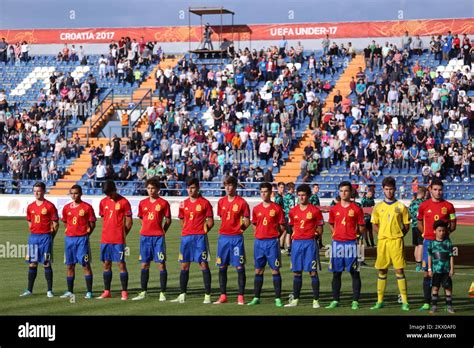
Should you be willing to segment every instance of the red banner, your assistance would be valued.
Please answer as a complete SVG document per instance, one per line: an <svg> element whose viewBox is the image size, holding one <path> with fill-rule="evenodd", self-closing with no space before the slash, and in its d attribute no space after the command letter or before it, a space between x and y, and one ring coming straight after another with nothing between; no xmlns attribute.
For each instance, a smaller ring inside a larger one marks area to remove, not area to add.
<svg viewBox="0 0 474 348"><path fill-rule="evenodd" d="M251 36L251 40L279 40L283 35L288 39L322 39L327 34L332 38L398 37L403 35L406 30L412 35L428 36L433 35L446 35L448 31L460 34L474 34L474 18L467 19L415 20L400 21L325 23L277 24L249 25L252 33L246 33L234 34L234 39L248 40ZM10 43L21 41L26 41L32 44L96 43L107 43L113 40L117 41L122 37L139 38L143 36L146 41L171 42L199 42L202 36L200 26L193 26L189 29L186 25L178 27L113 28L67 29L10 30L0 30L0 37L4 37ZM223 37L231 38L231 34L227 34ZM217 35L213 34L213 39L217 40Z"/></svg>

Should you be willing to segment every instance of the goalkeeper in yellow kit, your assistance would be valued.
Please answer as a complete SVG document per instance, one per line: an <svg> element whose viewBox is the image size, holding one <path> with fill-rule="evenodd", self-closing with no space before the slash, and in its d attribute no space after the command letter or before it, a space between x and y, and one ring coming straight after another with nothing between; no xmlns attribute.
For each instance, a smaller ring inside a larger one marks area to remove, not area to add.
<svg viewBox="0 0 474 348"><path fill-rule="evenodd" d="M386 177L382 183L383 192L385 197L383 201L376 204L372 212L371 222L374 226L375 232L378 232L378 237L377 256L375 266L378 270L377 291L378 298L377 303L370 309L374 310L383 308L384 304L383 300L387 279L388 267L392 264L395 270L398 286L402 300L402 310L408 311L409 307L407 297L407 284L404 272L406 265L404 254L404 235L408 232L410 220L408 208L401 202L395 200L396 180L392 177Z"/></svg>

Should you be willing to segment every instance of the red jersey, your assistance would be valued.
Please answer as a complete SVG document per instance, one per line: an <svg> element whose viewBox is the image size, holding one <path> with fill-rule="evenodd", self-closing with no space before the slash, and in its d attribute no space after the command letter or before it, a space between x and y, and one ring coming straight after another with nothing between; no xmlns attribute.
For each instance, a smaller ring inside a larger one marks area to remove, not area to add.
<svg viewBox="0 0 474 348"><path fill-rule="evenodd" d="M299 205L292 208L289 213L289 224L293 226L293 230L292 239L297 240L306 240L315 238L316 226L324 226L324 220L321 212L319 208L311 204L309 204L303 211Z"/></svg>
<svg viewBox="0 0 474 348"><path fill-rule="evenodd" d="M250 209L248 204L243 198L239 196L235 196L233 200L229 201L227 196L222 198L218 201L217 210L217 214L221 219L221 226L219 230L219 234L228 235L238 235L242 234L241 227L243 218L250 218Z"/></svg>
<svg viewBox="0 0 474 348"><path fill-rule="evenodd" d="M271 202L268 207L264 207L263 202L253 208L252 215L252 222L256 227L255 238L260 239L270 239L279 237L279 232L278 225L282 225L285 223L284 214L282 209L277 203Z"/></svg>
<svg viewBox="0 0 474 348"><path fill-rule="evenodd" d="M180 219L184 219L184 223L182 231L182 236L191 235L198 235L207 233L205 225L206 218L213 218L213 213L212 206L208 200L201 196L200 196L193 203L189 197L180 204L178 218Z"/></svg>
<svg viewBox="0 0 474 348"><path fill-rule="evenodd" d="M443 200L439 202L434 202L431 198L421 203L419 207L417 219L423 221L424 230L423 233L423 238L429 240L435 240L435 234L433 229L433 225L435 221L440 220L447 222L454 221L456 220L455 210L453 204L447 201Z"/></svg>
<svg viewBox="0 0 474 348"><path fill-rule="evenodd" d="M333 240L338 241L349 241L356 240L358 236L358 232L357 225L365 225L364 216L363 210L359 206L352 202L351 202L349 206L344 208L339 202L329 210L329 223L334 225L334 231L332 236Z"/></svg>
<svg viewBox="0 0 474 348"><path fill-rule="evenodd" d="M28 205L27 210L27 219L31 224L30 228L30 232L34 234L51 234L51 222L59 220L58 212L54 204L47 200L43 200L41 205L37 205L36 201Z"/></svg>
<svg viewBox="0 0 474 348"><path fill-rule="evenodd" d="M63 207L62 216L62 221L66 224L66 228L65 232L66 236L74 237L75 236L84 236L89 234L88 227L89 229L89 222L95 222L96 218L95 213L91 205L87 203L82 201L77 206L73 206L74 202L69 203Z"/></svg>
<svg viewBox="0 0 474 348"><path fill-rule="evenodd" d="M132 211L130 203L125 197L119 195L116 201L108 197L103 198L100 203L99 214L103 218L103 222L101 243L116 244L125 244L124 221L124 217L132 217Z"/></svg>
<svg viewBox="0 0 474 348"><path fill-rule="evenodd" d="M171 218L170 204L167 201L160 197L158 197L153 203L149 197L141 201L140 201L138 209L138 216L142 221L142 227L140 233L143 236L163 236L165 233L163 229L162 223L164 217Z"/></svg>

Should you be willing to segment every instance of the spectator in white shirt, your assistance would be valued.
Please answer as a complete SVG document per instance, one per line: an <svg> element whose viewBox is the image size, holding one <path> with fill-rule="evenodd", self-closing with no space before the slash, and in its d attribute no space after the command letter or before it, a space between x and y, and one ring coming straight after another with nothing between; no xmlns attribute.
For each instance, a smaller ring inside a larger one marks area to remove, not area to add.
<svg viewBox="0 0 474 348"><path fill-rule="evenodd" d="M182 146L177 138L174 143L171 146L172 157L172 161L173 163L178 159L180 158L180 155L182 147Z"/></svg>
<svg viewBox="0 0 474 348"><path fill-rule="evenodd" d="M266 139L260 144L259 149L259 154L261 159L266 161L268 160L271 147L271 146Z"/></svg>
<svg viewBox="0 0 474 348"><path fill-rule="evenodd" d="M96 168L96 180L101 181L99 180L104 180L106 175L106 167L103 163L102 161L99 161Z"/></svg>
<svg viewBox="0 0 474 348"><path fill-rule="evenodd" d="M149 150L143 157L141 163L146 170L148 170L150 164L153 160L154 159L153 154L151 150Z"/></svg>

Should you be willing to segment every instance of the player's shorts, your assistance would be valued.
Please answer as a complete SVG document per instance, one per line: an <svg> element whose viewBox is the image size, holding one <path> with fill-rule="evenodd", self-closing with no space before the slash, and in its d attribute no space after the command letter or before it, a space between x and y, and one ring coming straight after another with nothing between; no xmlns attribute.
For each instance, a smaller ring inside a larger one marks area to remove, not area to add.
<svg viewBox="0 0 474 348"><path fill-rule="evenodd" d="M292 235L293 231L293 226L287 223L286 224L285 228L288 235Z"/></svg>
<svg viewBox="0 0 474 348"><path fill-rule="evenodd" d="M141 263L150 263L152 259L156 263L166 263L166 251L165 236L140 236L140 259Z"/></svg>
<svg viewBox="0 0 474 348"><path fill-rule="evenodd" d="M359 248L357 240L349 241L337 241L333 240L332 242L329 266L329 271L334 272L343 272L345 269L348 273L352 270L359 271L359 264L358 260L359 252Z"/></svg>
<svg viewBox="0 0 474 348"><path fill-rule="evenodd" d="M294 272L299 272L303 271L308 272L316 272L319 267L319 252L318 241L314 239L308 240L293 240L292 244L291 261L291 270Z"/></svg>
<svg viewBox="0 0 474 348"><path fill-rule="evenodd" d="M100 259L103 263L105 261L120 262L125 262L125 244L119 244L101 243L100 252Z"/></svg>
<svg viewBox="0 0 474 348"><path fill-rule="evenodd" d="M53 262L52 256L53 248L53 239L51 234L35 234L31 233L28 240L28 253L25 259L27 263L40 263L44 264Z"/></svg>
<svg viewBox="0 0 474 348"><path fill-rule="evenodd" d="M392 263L394 269L402 269L406 267L406 264L404 254L404 247L403 238L399 238L395 239L379 239L377 247L377 255L375 265L375 269L388 269Z"/></svg>
<svg viewBox="0 0 474 348"><path fill-rule="evenodd" d="M448 273L433 273L432 279L431 282L433 287L437 287L438 289L442 286L445 289L452 289L452 280Z"/></svg>
<svg viewBox="0 0 474 348"><path fill-rule="evenodd" d="M194 262L201 263L203 262L208 263L210 260L209 246L208 239L207 235L203 234L193 235L182 236L180 247L179 262Z"/></svg>
<svg viewBox="0 0 474 348"><path fill-rule="evenodd" d="M236 267L243 266L246 261L244 242L243 235L219 235L217 246L216 265L221 266L230 265Z"/></svg>
<svg viewBox="0 0 474 348"><path fill-rule="evenodd" d="M281 266L281 256L278 238L274 238L270 239L255 239L254 244L254 263L255 269L263 269L268 262L270 268L274 270L278 270Z"/></svg>
<svg viewBox="0 0 474 348"><path fill-rule="evenodd" d="M431 246L432 240L430 240L424 239L423 244L423 252L422 263L422 267L423 271L428 271L428 248Z"/></svg>
<svg viewBox="0 0 474 348"><path fill-rule="evenodd" d="M413 227L412 230L412 243L414 246L423 245L423 237L421 232L417 227Z"/></svg>
<svg viewBox="0 0 474 348"><path fill-rule="evenodd" d="M89 236L79 236L75 237L65 236L65 244L64 263L67 265L75 265L77 262L83 266L91 262L91 256L89 240Z"/></svg>

